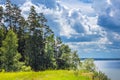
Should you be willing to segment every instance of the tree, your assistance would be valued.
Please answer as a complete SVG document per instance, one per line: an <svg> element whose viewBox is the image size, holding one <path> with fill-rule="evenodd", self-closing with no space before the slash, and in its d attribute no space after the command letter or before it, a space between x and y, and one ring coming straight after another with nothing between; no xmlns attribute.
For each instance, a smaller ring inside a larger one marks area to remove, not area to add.
<svg viewBox="0 0 120 80"><path fill-rule="evenodd" d="M0 29L3 25L2 21L3 19L3 8L4 7L0 6Z"/></svg>
<svg viewBox="0 0 120 80"><path fill-rule="evenodd" d="M94 80L112 80L107 77L109 76L107 76L102 72L100 71L96 72L98 71L94 72Z"/></svg>
<svg viewBox="0 0 120 80"><path fill-rule="evenodd" d="M22 16L21 15L21 10L15 5L11 4L10 0L7 0L5 5L4 18L4 22L7 29L9 29L9 28L13 29L14 32L17 33L18 29L20 26L19 27L20 20Z"/></svg>
<svg viewBox="0 0 120 80"><path fill-rule="evenodd" d="M55 55L54 50L54 41L55 43L54 38L54 34L52 34L52 35L47 37L46 39L45 48L45 56L47 57L46 62L47 68L51 69L55 69L57 66L56 61L54 57L54 53Z"/></svg>
<svg viewBox="0 0 120 80"><path fill-rule="evenodd" d="M18 51L21 55L22 56L20 60L21 61L23 61L24 63L25 59L25 54L24 56L25 52L24 53L25 49L25 43L27 36L28 36L26 32L25 33L26 29L25 29L27 22L26 24L26 20L22 17L20 17L18 23L19 21L19 27L17 32L18 38L19 39L18 42Z"/></svg>
<svg viewBox="0 0 120 80"><path fill-rule="evenodd" d="M68 45L62 44L59 49L59 53L58 57L59 57L57 61L58 65L60 69L69 69L70 67L70 58L71 50Z"/></svg>
<svg viewBox="0 0 120 80"><path fill-rule="evenodd" d="M20 69L20 65L19 58L20 60L20 55L17 50L18 46L18 42L17 35L12 31L14 30L9 30L4 41L2 42L1 53L1 54L3 57L1 58L3 58L2 62L3 60L2 68L6 70L4 71L9 71L7 72L12 71L16 71Z"/></svg>
<svg viewBox="0 0 120 80"><path fill-rule="evenodd" d="M36 71L48 69L69 69L71 66L71 64L75 66L77 65L71 63L75 63L79 62L79 59L77 54L76 53L72 55L72 52L68 45L63 44L61 39L58 36L55 40L55 37L53 31L48 27L50 26L46 25L47 20L44 15L43 13L37 13L34 6L31 6L29 15L28 16L27 20L21 15L21 11L18 6L11 3L10 0L6 0L5 9L4 11L2 7L0 7L0 63L1 64L0 66L1 70L3 68L7 71L18 71L16 70L20 69L19 64L21 64L21 62L25 62L28 67L29 65L32 69L32 70ZM72 60L74 61L71 61Z"/></svg>
<svg viewBox="0 0 120 80"><path fill-rule="evenodd" d="M30 12L28 18L27 22L28 26L27 28L28 32L28 37L26 41L25 55L26 53L27 57L26 55L26 61L28 62L27 64L31 66L34 71L35 69L35 71L47 69L47 68L51 66L49 64L50 56L48 56L48 52L45 52L45 48L47 40L48 40L47 38L53 34L52 30L46 25L46 19L42 13L40 14L36 13L34 6L31 6ZM52 54L51 52L49 55ZM48 50L48 47L47 48ZM52 50L51 51L52 53Z"/></svg>
<svg viewBox="0 0 120 80"><path fill-rule="evenodd" d="M94 60L92 59L85 59L85 60L82 64L83 68L89 71L94 72L96 67L95 68Z"/></svg>
<svg viewBox="0 0 120 80"><path fill-rule="evenodd" d="M6 6L5 4L6 9L5 7L4 18L4 22L6 23L6 27L8 27L12 28L12 19L11 21L12 17L12 5L10 1L11 0L6 0Z"/></svg>
<svg viewBox="0 0 120 80"><path fill-rule="evenodd" d="M1 27L0 30L0 72L2 67L2 62L3 58L1 57L3 57L1 49L3 39L4 39L3 29Z"/></svg>
<svg viewBox="0 0 120 80"><path fill-rule="evenodd" d="M1 27L0 30L0 48L2 46L2 42L4 38L4 31Z"/></svg>
<svg viewBox="0 0 120 80"><path fill-rule="evenodd" d="M47 67L43 65L45 65L44 61L45 61L44 57L45 59L44 52L43 53L44 49L42 45L43 45L43 41L40 39L42 39L41 32L39 30L35 30L32 36L30 34L26 42L26 47L25 51L26 55L25 57L26 59L27 65L30 65L32 69L36 71L43 70L45 68Z"/></svg>
<svg viewBox="0 0 120 80"><path fill-rule="evenodd" d="M72 59L71 64L71 68L75 70L78 69L79 69L81 62L80 64L80 59L77 53L77 51L74 51L71 55L71 61Z"/></svg>
<svg viewBox="0 0 120 80"><path fill-rule="evenodd" d="M39 19L38 15L35 10L35 7L33 6L31 6L30 11L28 18L28 28L30 32L33 31L40 26L39 23Z"/></svg>

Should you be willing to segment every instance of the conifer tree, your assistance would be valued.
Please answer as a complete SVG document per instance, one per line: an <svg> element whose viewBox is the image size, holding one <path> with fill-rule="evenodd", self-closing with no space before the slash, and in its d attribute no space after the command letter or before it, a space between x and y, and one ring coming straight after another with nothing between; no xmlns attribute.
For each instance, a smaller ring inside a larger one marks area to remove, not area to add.
<svg viewBox="0 0 120 80"><path fill-rule="evenodd" d="M3 21L2 23L3 17L3 8L4 7L0 6L0 29L3 25Z"/></svg>
<svg viewBox="0 0 120 80"><path fill-rule="evenodd" d="M11 4L10 0L7 0L5 6L4 19L5 26L6 26L8 30L9 28L13 29L14 32L17 33L19 26L20 28L19 22L22 16L21 15L21 10L19 9L20 8L15 5L16 4Z"/></svg>

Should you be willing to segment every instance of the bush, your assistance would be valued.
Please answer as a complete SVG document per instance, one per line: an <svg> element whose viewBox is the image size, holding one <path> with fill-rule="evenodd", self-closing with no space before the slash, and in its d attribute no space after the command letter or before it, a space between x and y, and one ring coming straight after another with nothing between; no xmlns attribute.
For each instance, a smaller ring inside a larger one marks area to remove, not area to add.
<svg viewBox="0 0 120 80"><path fill-rule="evenodd" d="M100 72L94 72L94 80L110 80L103 72L99 71Z"/></svg>
<svg viewBox="0 0 120 80"><path fill-rule="evenodd" d="M21 72L22 71L26 72L31 71L31 67L29 66L22 66L21 68Z"/></svg>
<svg viewBox="0 0 120 80"><path fill-rule="evenodd" d="M95 67L94 60L92 59L85 59L83 63L82 64L82 68L88 71L93 72L96 70L96 65Z"/></svg>

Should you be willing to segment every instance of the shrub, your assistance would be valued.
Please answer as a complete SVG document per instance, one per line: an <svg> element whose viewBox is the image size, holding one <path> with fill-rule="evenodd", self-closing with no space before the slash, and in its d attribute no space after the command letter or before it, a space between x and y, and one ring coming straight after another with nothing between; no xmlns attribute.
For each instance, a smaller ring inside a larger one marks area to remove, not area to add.
<svg viewBox="0 0 120 80"><path fill-rule="evenodd" d="M29 66L22 66L21 68L21 72L22 71L26 72L31 71L31 67Z"/></svg>

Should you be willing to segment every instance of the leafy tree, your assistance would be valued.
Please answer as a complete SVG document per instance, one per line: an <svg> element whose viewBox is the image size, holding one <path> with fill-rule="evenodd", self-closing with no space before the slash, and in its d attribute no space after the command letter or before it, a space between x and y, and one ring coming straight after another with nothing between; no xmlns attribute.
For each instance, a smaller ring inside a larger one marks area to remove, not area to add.
<svg viewBox="0 0 120 80"><path fill-rule="evenodd" d="M45 48L45 56L48 58L46 60L47 68L55 69L57 66L56 61L54 57L54 53L55 55L54 50L54 35L50 35L52 36L48 36L46 39Z"/></svg>
<svg viewBox="0 0 120 80"><path fill-rule="evenodd" d="M84 59L86 60L82 63L82 67L87 70L93 72L94 72L96 67L95 68L94 60L92 59Z"/></svg>
<svg viewBox="0 0 120 80"><path fill-rule="evenodd" d="M54 52L55 52L54 56L57 60L59 58L60 50L60 46L62 45L62 41L60 37L56 37L54 44Z"/></svg>
<svg viewBox="0 0 120 80"><path fill-rule="evenodd" d="M2 56L3 58L1 48L3 39L4 39L3 29L1 27L0 29L0 70L1 72L2 64L2 58L3 60Z"/></svg>
<svg viewBox="0 0 120 80"><path fill-rule="evenodd" d="M9 30L4 41L1 43L3 43L1 49L1 54L3 57L2 56L3 60L3 64L2 65L3 69L5 69L5 71L16 71L20 69L20 68L19 64L20 66L19 58L20 60L20 55L17 50L18 45L18 41L17 36L13 31L14 30Z"/></svg>
<svg viewBox="0 0 120 80"><path fill-rule="evenodd" d="M71 64L71 68L75 70L78 69L79 69L80 65L81 67L80 59L77 53L77 51L74 51L71 55L71 61L72 59Z"/></svg>
<svg viewBox="0 0 120 80"><path fill-rule="evenodd" d="M100 71L96 72L98 71L94 72L94 79L92 80L111 80L102 72Z"/></svg>
<svg viewBox="0 0 120 80"><path fill-rule="evenodd" d="M4 31L1 27L0 30L0 48L2 46L2 42L4 38Z"/></svg>
<svg viewBox="0 0 120 80"><path fill-rule="evenodd" d="M58 60L57 58L58 69L68 69L70 66L70 58L71 50L68 45L62 44L59 49Z"/></svg>

